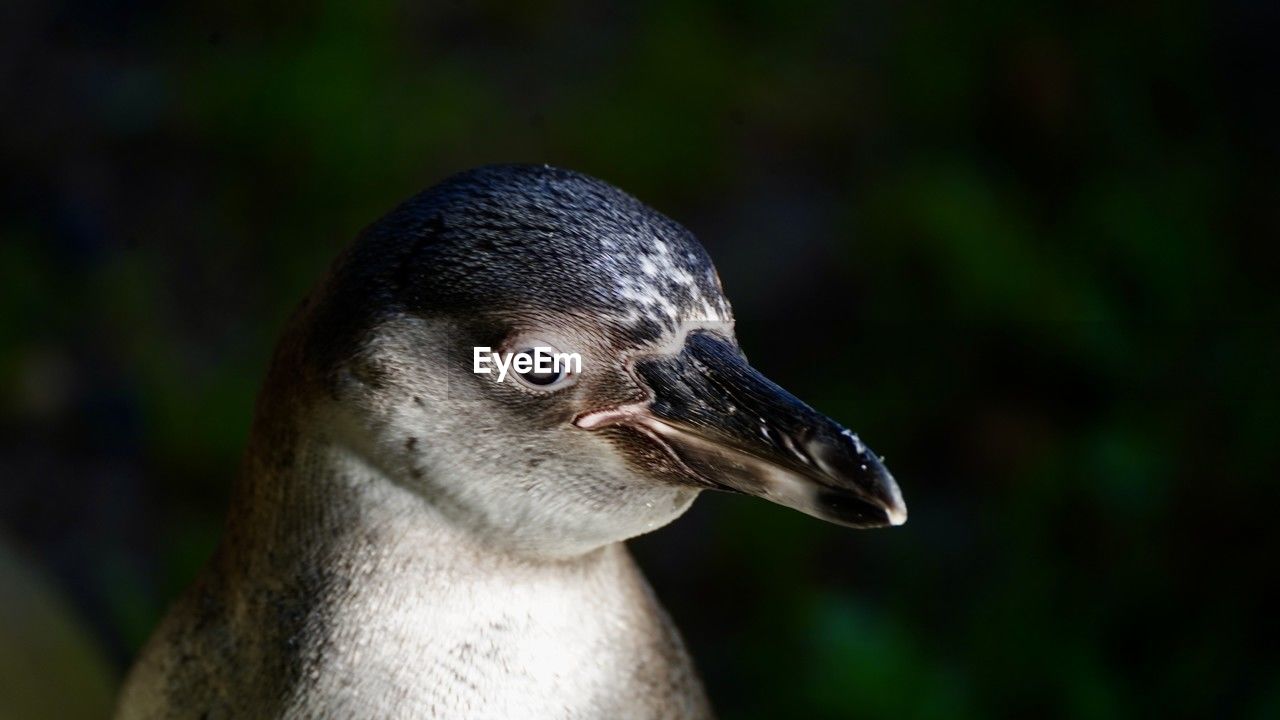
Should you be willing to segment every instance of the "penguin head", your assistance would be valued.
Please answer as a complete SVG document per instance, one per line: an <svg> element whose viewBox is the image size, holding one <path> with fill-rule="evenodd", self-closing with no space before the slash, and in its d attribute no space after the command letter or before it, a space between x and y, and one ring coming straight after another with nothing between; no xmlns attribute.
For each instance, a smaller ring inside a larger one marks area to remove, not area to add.
<svg viewBox="0 0 1280 720"><path fill-rule="evenodd" d="M815 411L751 368L734 338L732 313L711 260L693 234L631 196L597 179L547 166L492 166L461 173L407 201L367 229L338 261L306 311L303 360L321 381L336 438L375 463L386 476L422 495L454 522L511 551L537 556L570 556L660 527L682 514L703 488L751 493L837 523L863 528L904 522L906 509L893 478L857 436Z"/></svg>

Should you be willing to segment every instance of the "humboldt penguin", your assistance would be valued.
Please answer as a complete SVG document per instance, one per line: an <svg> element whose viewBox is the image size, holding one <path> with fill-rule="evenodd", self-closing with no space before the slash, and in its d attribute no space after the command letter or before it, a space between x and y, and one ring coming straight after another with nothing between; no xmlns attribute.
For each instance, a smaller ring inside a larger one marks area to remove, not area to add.
<svg viewBox="0 0 1280 720"><path fill-rule="evenodd" d="M731 309L706 251L689 231L629 195L595 178L548 166L503 165L465 171L412 198L363 231L291 318L271 359L221 542L207 566L164 618L128 676L117 711L120 718L704 718L712 713L682 640L625 549L624 541L676 520L704 489L752 494L844 526L863 528L902 524L907 512L894 478L859 438L752 369L735 339ZM529 354L531 349L579 361L514 365L502 378L486 361Z"/></svg>

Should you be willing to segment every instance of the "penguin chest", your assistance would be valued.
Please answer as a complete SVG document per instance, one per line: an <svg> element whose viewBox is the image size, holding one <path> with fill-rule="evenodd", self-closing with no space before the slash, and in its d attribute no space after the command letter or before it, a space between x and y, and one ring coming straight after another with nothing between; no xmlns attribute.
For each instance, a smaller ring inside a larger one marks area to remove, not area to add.
<svg viewBox="0 0 1280 720"><path fill-rule="evenodd" d="M434 592L347 599L323 645L316 650L306 692L297 694L303 711L311 697L328 712L353 717L586 718L637 718L671 716L670 710L654 707L655 700L668 703L691 693L698 699L700 691L678 640L658 608L618 589L607 593L600 585L528 579L509 582L442 582Z"/></svg>

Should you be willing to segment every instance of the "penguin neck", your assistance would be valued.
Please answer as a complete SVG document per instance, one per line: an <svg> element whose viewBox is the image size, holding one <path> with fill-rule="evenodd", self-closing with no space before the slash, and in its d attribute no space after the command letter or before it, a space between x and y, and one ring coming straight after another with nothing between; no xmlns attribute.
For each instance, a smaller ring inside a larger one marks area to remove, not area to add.
<svg viewBox="0 0 1280 720"><path fill-rule="evenodd" d="M491 546L451 522L425 498L391 479L361 455L322 433L299 433L288 452L249 453L216 570L234 637L252 637L263 656L249 666L286 678L286 706L305 716L320 707L332 715L353 715L371 697L441 697L449 715L460 715L484 703L533 703L550 711L572 697L592 702L616 695L621 703L654 702L643 697L654 683L679 689L680 702L703 703L687 655L622 543L614 543L568 559L544 560L514 556ZM477 679L478 696L458 689L453 669Z"/></svg>
<svg viewBox="0 0 1280 720"><path fill-rule="evenodd" d="M463 716L488 707L493 717L562 713L570 702L575 715L616 717L650 707L639 716L688 716L704 715L706 704L684 647L622 543L613 543L573 557L547 560L519 557L486 544L448 521L446 514L325 433L298 433L291 447L268 441L277 450L257 453L265 441L281 439L275 431L254 439L215 576L223 582L226 616L236 638L254 638L262 658L247 664L258 676L280 676L286 689L282 714L358 715L371 698L392 698L402 710L426 699L443 707L445 716Z"/></svg>
<svg viewBox="0 0 1280 720"><path fill-rule="evenodd" d="M233 499L226 550L237 557L231 567L244 568L248 575L261 578L334 576L335 581L356 580L372 592L431 592L430 578L441 574L477 580L516 571L550 576L587 574L626 556L621 542L565 558L545 559L517 555L458 525L428 498L393 478L324 423L311 421L307 412L281 416L273 411L260 414ZM379 583L397 586L379 589Z"/></svg>

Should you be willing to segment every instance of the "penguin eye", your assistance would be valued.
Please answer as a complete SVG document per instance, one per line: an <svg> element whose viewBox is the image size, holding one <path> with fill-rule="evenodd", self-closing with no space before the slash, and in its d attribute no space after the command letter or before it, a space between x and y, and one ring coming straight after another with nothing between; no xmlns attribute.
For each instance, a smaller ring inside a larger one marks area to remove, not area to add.
<svg viewBox="0 0 1280 720"><path fill-rule="evenodd" d="M526 373L517 373L518 376L527 383L535 386L544 387L552 385L560 381L566 377L567 373L562 369L544 373L533 371Z"/></svg>
<svg viewBox="0 0 1280 720"><path fill-rule="evenodd" d="M526 347L516 353L517 357L524 356L530 359L530 366L524 371L513 365L512 374L528 387L539 390L554 390L568 384L580 366L580 359L576 360L573 355L561 353L552 347L544 345Z"/></svg>

